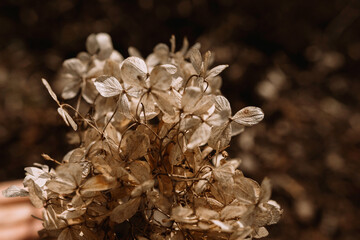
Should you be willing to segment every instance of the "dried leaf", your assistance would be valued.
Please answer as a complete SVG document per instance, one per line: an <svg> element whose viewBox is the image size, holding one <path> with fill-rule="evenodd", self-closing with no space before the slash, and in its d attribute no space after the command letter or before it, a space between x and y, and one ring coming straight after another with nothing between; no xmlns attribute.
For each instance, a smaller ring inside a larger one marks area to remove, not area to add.
<svg viewBox="0 0 360 240"><path fill-rule="evenodd" d="M161 58L162 57L167 57L169 53L169 48L166 44L162 43L160 43L156 45L153 50L156 55Z"/></svg>
<svg viewBox="0 0 360 240"><path fill-rule="evenodd" d="M44 210L43 213L44 222L44 226L46 230L51 230L65 228L67 225L65 221L57 217L57 214L54 209L52 205L47 205Z"/></svg>
<svg viewBox="0 0 360 240"><path fill-rule="evenodd" d="M86 42L86 48L89 53L93 55L94 54L97 52L98 48L98 46L96 38L96 34L90 34L87 39Z"/></svg>

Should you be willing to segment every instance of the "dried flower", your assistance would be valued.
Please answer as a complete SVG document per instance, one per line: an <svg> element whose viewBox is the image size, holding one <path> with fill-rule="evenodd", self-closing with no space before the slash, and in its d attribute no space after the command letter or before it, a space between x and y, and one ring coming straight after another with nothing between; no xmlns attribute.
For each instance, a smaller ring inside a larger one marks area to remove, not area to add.
<svg viewBox="0 0 360 240"><path fill-rule="evenodd" d="M265 116L259 107L245 107L232 116L230 104L220 92L221 79L219 75L228 65L220 65L208 70L212 62L211 53L207 52L203 59L197 43L188 50L188 43L185 38L183 48L175 53L175 37L170 38L171 47L159 43L145 61L134 47L129 49L131 56L125 59L113 49L110 36L104 33L90 35L86 43L87 53L80 53L78 57L64 61L64 80L68 81L62 93L64 99L73 98L80 92L86 103L93 104L93 110L84 117L77 108L60 102L47 81L42 80L49 93L58 106L58 112L68 126L72 127L82 140L79 146L65 155L61 163L44 154L45 159L57 162L59 166L55 170L43 165L27 168L24 183L25 189L11 187L2 193L9 197L28 195L35 207L44 208L43 217L44 229L39 233L43 239L121 239L123 232L130 232L134 239L248 239L265 237L268 233L264 226L278 222L282 211L277 203L270 199L271 187L267 177L260 185L250 178L246 178L238 168L241 161L237 159L227 159L226 149L232 137L242 132L244 128L256 124Z"/></svg>

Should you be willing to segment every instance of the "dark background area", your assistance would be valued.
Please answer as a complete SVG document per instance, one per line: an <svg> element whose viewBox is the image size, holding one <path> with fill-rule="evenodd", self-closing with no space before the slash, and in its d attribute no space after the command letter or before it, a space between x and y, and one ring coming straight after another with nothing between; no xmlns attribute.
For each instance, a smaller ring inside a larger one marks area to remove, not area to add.
<svg viewBox="0 0 360 240"><path fill-rule="evenodd" d="M234 138L229 152L231 157L241 157L243 161L241 168L245 175L260 181L266 176L270 177L274 186L273 197L284 209L284 214L279 224L269 227L270 235L265 239L338 239L347 240L360 238L360 105L360 84L359 80L360 58L360 1L332 0L320 0L316 1L292 0L257 1L249 0L193 0L171 1L143 0L135 1L96 0L82 1L58 0L48 1L2 0L0 7L0 181L24 178L24 167L42 161L40 154L44 152L59 160L72 146L66 143L66 134L69 130L57 114L55 105L40 81L43 76L56 88L56 79L63 60L73 57L79 52L85 50L85 40L91 32L107 32L112 36L115 49L127 57L127 48L134 45L146 57L158 42L167 43L172 33L177 37L177 48L181 46L182 38L186 36L192 44L198 41L202 44L202 51L211 50L215 53L217 64L230 64L229 68L223 72L223 94L229 99L234 112L247 105L260 106L265 113L265 119L257 126L248 129L239 137Z"/></svg>

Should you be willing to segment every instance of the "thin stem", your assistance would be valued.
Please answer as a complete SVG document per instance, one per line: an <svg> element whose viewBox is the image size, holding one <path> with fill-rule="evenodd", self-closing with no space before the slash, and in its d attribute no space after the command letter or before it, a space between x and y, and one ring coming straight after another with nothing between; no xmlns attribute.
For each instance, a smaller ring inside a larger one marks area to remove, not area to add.
<svg viewBox="0 0 360 240"><path fill-rule="evenodd" d="M102 135L102 132L99 131L98 128L91 123L84 117L79 113L81 112L78 112L75 108L70 105L65 103L66 104L61 104L60 107L67 107L71 109L75 112L78 113L79 116L87 123L92 127L101 135Z"/></svg>

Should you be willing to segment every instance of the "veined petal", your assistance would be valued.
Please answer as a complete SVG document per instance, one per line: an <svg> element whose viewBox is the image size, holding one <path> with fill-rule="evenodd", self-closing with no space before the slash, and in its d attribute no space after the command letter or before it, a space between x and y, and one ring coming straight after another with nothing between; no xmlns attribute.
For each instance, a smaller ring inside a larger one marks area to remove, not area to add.
<svg viewBox="0 0 360 240"><path fill-rule="evenodd" d="M147 77L148 72L146 64L141 58L132 56L134 57L129 57L124 60L121 64L121 74L123 81L130 85L140 86L144 86L144 83Z"/></svg>
<svg viewBox="0 0 360 240"><path fill-rule="evenodd" d="M258 123L264 118L264 114L261 109L257 107L249 106L250 107L246 107L237 112L232 118L234 121L245 126L252 126Z"/></svg>
<svg viewBox="0 0 360 240"><path fill-rule="evenodd" d="M150 74L150 86L157 89L164 90L168 90L172 82L172 77L170 73L164 68L161 66L158 66L154 67Z"/></svg>
<svg viewBox="0 0 360 240"><path fill-rule="evenodd" d="M192 149L198 146L200 146L206 143L207 143L211 133L211 128L208 124L204 122L198 127L192 135L189 142L187 146L190 149Z"/></svg>
<svg viewBox="0 0 360 240"><path fill-rule="evenodd" d="M119 81L114 77L110 76L105 76L105 75L97 78L94 84L98 92L104 97L111 97L119 95L123 90L123 89Z"/></svg>

